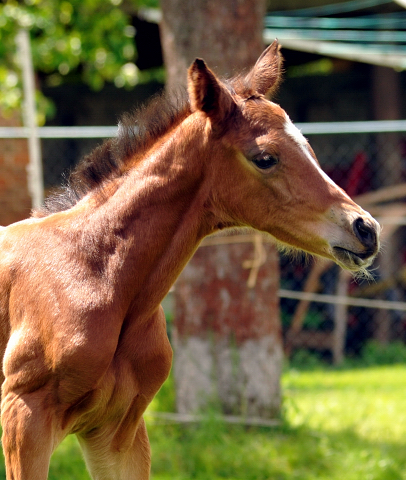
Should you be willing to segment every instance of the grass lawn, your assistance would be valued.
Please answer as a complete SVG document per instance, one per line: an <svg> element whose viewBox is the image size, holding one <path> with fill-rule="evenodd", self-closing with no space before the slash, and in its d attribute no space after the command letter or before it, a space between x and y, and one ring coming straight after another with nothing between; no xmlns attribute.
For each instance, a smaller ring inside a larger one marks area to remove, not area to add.
<svg viewBox="0 0 406 480"><path fill-rule="evenodd" d="M326 370L303 372L288 369L283 376L284 403L283 422L280 428L245 428L226 425L209 418L203 424L187 427L150 425L149 429L153 451L153 480L219 479L240 480L286 480L290 479L311 480L406 480L406 365L344 370ZM159 395L165 395L165 388Z"/></svg>
<svg viewBox="0 0 406 480"><path fill-rule="evenodd" d="M203 423L190 425L157 424L152 416L146 416L153 452L152 480L291 480L406 480L406 364L343 370L328 369L309 371L287 370L283 376L284 405L281 426L277 428L266 428L231 426L219 421L215 415L208 414ZM53 456L49 479L54 480L89 480L75 437L71 436L66 439ZM170 380L162 389L150 409L168 411L173 405L173 389ZM0 478L4 478L4 469L0 474Z"/></svg>

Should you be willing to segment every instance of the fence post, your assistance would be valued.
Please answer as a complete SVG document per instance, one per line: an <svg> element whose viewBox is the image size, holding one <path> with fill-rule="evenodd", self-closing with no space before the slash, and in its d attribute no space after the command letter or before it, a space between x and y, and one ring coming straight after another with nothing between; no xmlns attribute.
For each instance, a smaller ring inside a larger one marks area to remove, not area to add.
<svg viewBox="0 0 406 480"><path fill-rule="evenodd" d="M16 36L16 40L22 72L24 97L23 108L23 118L24 124L29 133L28 139L29 157L29 163L27 167L28 187L31 196L33 208L39 208L43 202L44 196L43 174L41 148L40 141L38 135L36 119L35 92L35 85L29 34L26 29L21 29Z"/></svg>
<svg viewBox="0 0 406 480"><path fill-rule="evenodd" d="M333 363L337 365L341 364L344 359L345 343L348 319L348 305L344 304L336 304L334 311L334 321L333 344L332 348L333 354ZM348 293L349 282L351 277L348 271L340 270L338 277L338 283L336 291L336 295L339 297L346 297Z"/></svg>

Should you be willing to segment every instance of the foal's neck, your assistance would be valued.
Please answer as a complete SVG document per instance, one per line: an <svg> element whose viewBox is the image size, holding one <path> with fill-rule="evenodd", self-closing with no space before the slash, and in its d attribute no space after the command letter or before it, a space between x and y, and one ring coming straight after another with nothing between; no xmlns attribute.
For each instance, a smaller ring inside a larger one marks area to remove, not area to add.
<svg viewBox="0 0 406 480"><path fill-rule="evenodd" d="M208 221L205 206L210 190L210 183L204 167L207 153L197 134L203 135L201 126L192 125L197 131L183 139L182 134L191 125L185 125L187 119L177 130L137 163L121 180L114 194L95 210L90 223L95 235L100 237L94 239L100 251L104 250L106 243L115 247L108 247L112 255L106 259L107 273L132 290L132 303L142 299L143 308L148 315L150 310L156 308L194 252L202 238L213 231ZM99 228L103 223L106 228Z"/></svg>

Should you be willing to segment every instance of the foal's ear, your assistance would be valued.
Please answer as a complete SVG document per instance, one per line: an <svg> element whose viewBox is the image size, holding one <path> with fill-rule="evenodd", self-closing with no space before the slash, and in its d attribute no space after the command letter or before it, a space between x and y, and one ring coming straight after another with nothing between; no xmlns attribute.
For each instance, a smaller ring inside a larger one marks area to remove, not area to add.
<svg viewBox="0 0 406 480"><path fill-rule="evenodd" d="M258 93L264 95L271 95L273 91L277 88L281 80L282 62L282 57L280 53L280 45L276 39L260 56L255 65L247 75L246 80L249 86Z"/></svg>
<svg viewBox="0 0 406 480"><path fill-rule="evenodd" d="M235 105L234 101L227 89L211 70L209 69L204 60L197 58L190 67L188 71L188 89L192 111L204 111L214 124L218 124L231 113Z"/></svg>

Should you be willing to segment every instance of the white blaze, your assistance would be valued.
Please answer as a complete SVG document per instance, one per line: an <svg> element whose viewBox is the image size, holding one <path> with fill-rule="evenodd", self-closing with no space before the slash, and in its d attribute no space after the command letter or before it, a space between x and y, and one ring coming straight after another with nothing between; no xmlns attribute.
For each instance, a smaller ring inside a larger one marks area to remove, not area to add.
<svg viewBox="0 0 406 480"><path fill-rule="evenodd" d="M308 148L308 143L306 139L300 131L292 122L286 113L286 121L284 127L285 133L289 136L300 146L302 151L310 162L317 168L325 180L332 185L333 185L337 188L339 187L333 181L320 167Z"/></svg>
<svg viewBox="0 0 406 480"><path fill-rule="evenodd" d="M284 128L285 132L300 145L302 146L306 146L307 145L307 141L299 129L293 124L288 115L286 115L286 120Z"/></svg>

